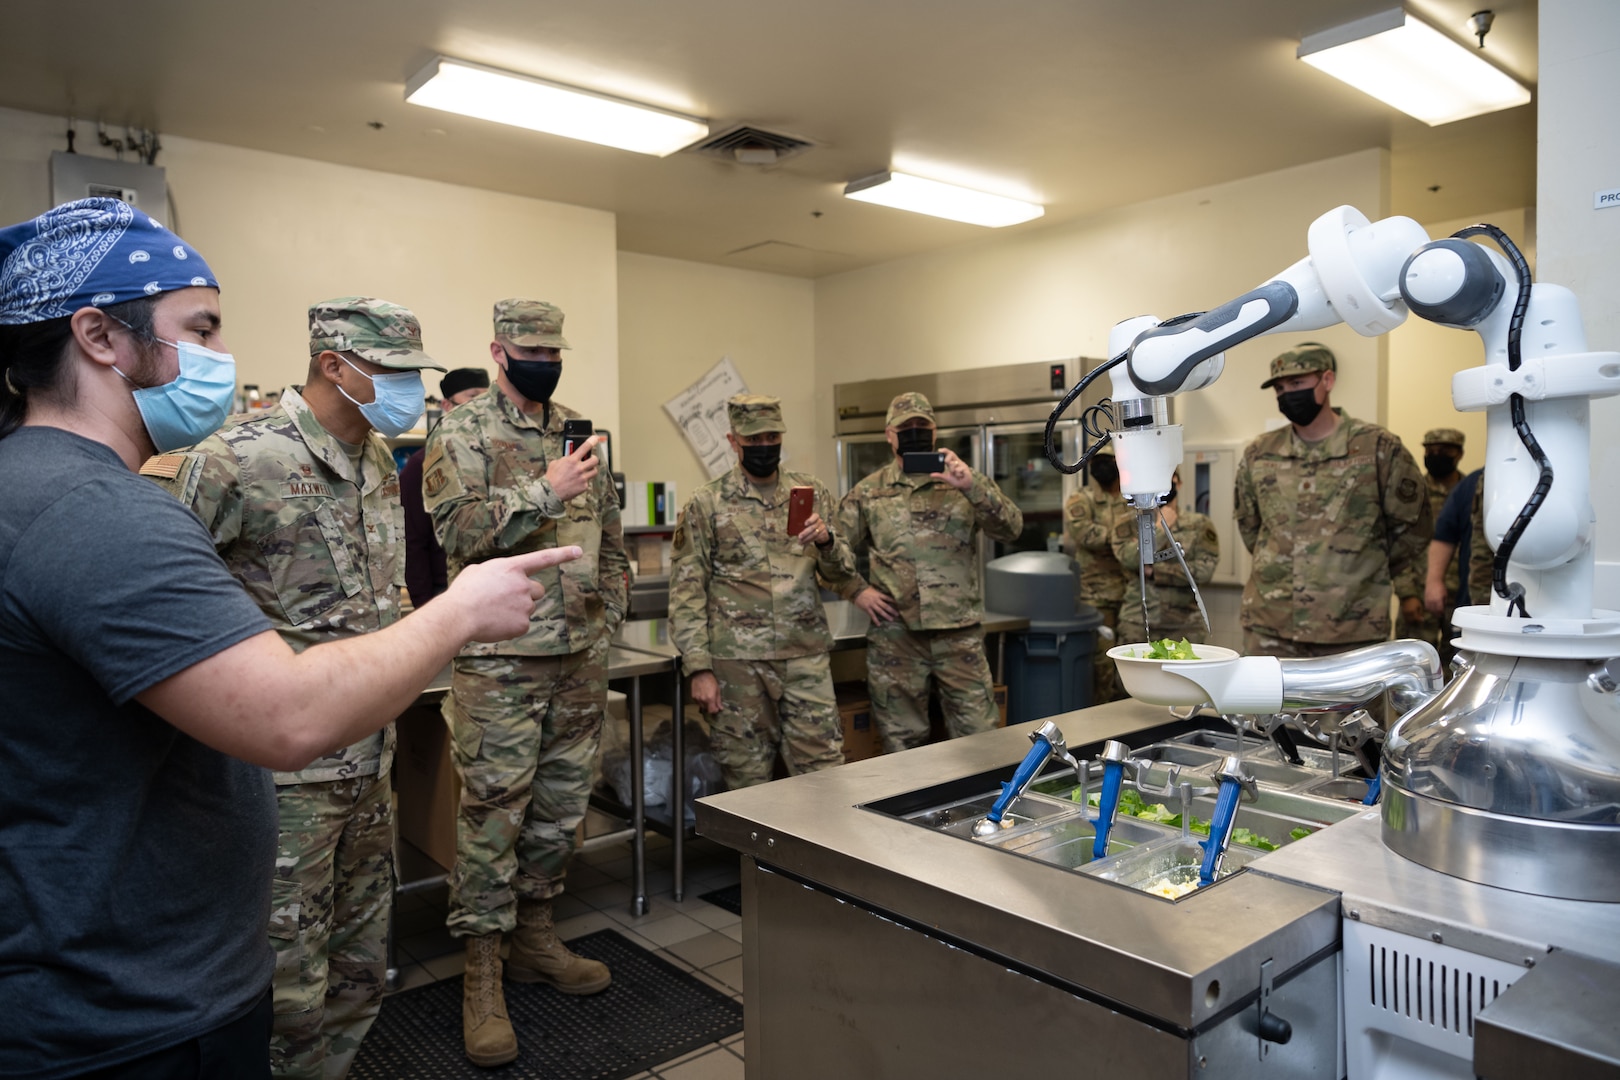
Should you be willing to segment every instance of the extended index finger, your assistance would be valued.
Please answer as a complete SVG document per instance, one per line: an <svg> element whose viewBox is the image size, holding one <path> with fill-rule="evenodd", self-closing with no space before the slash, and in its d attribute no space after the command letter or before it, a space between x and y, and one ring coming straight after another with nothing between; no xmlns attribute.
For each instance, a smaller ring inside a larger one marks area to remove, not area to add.
<svg viewBox="0 0 1620 1080"><path fill-rule="evenodd" d="M530 552L510 557L507 561L515 565L526 575L532 574L540 570L574 560L582 556L583 552L579 546L568 546Z"/></svg>
<svg viewBox="0 0 1620 1080"><path fill-rule="evenodd" d="M597 435L592 435L582 442L575 450L571 456L578 458L582 461L594 452L595 447L600 443L605 441L604 437Z"/></svg>

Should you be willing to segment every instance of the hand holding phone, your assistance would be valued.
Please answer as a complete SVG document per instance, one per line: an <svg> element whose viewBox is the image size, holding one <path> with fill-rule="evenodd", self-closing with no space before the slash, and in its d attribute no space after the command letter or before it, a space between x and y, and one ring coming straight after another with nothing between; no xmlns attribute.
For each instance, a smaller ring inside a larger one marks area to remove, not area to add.
<svg viewBox="0 0 1620 1080"><path fill-rule="evenodd" d="M587 419L568 419L563 422L563 436L564 455L571 455L584 441L592 436L594 432L593 423Z"/></svg>
<svg viewBox="0 0 1620 1080"><path fill-rule="evenodd" d="M587 490L593 481L600 466L600 458L593 452L601 437L588 435L563 456L548 463L545 476L558 497L566 502Z"/></svg>
<svg viewBox="0 0 1620 1080"><path fill-rule="evenodd" d="M807 526L810 518L814 513L814 488L809 486L795 486L790 491L787 531L790 536L797 537Z"/></svg>

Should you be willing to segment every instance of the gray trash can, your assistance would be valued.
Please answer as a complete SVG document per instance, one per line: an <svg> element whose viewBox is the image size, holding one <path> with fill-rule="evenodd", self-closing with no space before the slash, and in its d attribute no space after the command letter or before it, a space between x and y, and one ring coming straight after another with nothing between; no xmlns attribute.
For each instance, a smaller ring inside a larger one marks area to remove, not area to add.
<svg viewBox="0 0 1620 1080"><path fill-rule="evenodd" d="M992 561L986 566L985 597L987 609L1030 618L1030 629L1007 634L1005 679L1008 687L1008 724L1019 723L1088 707L1093 703L1092 657L1102 616L1093 606L1075 603L1075 566L1069 556L1051 552L1019 552Z"/></svg>

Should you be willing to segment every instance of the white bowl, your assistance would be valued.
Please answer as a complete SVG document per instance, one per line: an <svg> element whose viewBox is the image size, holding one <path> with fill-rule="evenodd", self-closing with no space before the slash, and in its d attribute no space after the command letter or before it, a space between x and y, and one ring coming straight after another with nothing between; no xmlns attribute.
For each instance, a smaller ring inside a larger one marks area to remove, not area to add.
<svg viewBox="0 0 1620 1080"><path fill-rule="evenodd" d="M1196 706L1209 701L1209 695L1197 682L1165 669L1167 665L1184 666L1202 663L1216 663L1237 659L1240 654L1228 648L1205 644L1192 644L1195 660L1173 660L1149 659L1136 654L1151 652L1151 643L1142 642L1118 645L1108 650L1107 656L1114 661L1122 684L1131 697L1149 704L1171 706Z"/></svg>

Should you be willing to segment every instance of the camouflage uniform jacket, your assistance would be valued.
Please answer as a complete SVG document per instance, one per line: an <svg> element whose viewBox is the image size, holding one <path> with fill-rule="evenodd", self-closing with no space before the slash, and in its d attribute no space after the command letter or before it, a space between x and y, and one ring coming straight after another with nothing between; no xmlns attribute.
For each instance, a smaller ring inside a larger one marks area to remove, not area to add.
<svg viewBox="0 0 1620 1080"><path fill-rule="evenodd" d="M469 643L462 656L556 656L577 653L616 631L626 614L628 558L624 549L618 500L605 466L598 471L591 487L564 504L544 479L547 463L563 456L563 422L581 415L554 402L542 427L542 415L526 415L497 387L446 415L428 440L423 466L423 500L446 556L450 581L468 564L559 546L578 545L584 550L582 558L536 573L545 590L526 635L495 644Z"/></svg>
<svg viewBox="0 0 1620 1080"><path fill-rule="evenodd" d="M1422 597L1433 521L1420 468L1395 434L1337 411L1342 421L1331 435L1315 444L1300 441L1290 425L1259 437L1246 448L1236 475L1236 515L1241 537L1255 558L1242 598L1242 627L1288 640L1322 644L1353 643L1387 639L1390 633L1389 604L1392 587L1398 597Z"/></svg>
<svg viewBox="0 0 1620 1080"><path fill-rule="evenodd" d="M1114 534L1121 520L1129 519L1134 528L1135 516L1128 510L1122 495L1104 492L1092 486L1086 486L1070 496L1065 505L1065 529L1080 565L1080 600L1101 608L1119 607L1125 595L1126 572L1111 548Z"/></svg>
<svg viewBox="0 0 1620 1080"><path fill-rule="evenodd" d="M796 485L815 489L814 509L824 522L833 522L834 506L830 491L812 476L780 470L771 504L738 466L695 492L682 509L674 536L669 608L671 633L688 675L712 669L712 659L787 659L829 652L833 643L818 590L818 579L840 592L855 578L854 554L830 523L832 541L825 549L800 544L787 533L788 493Z"/></svg>
<svg viewBox="0 0 1620 1080"><path fill-rule="evenodd" d="M1173 557L1154 564L1152 577L1147 582L1147 605L1150 627L1163 623L1168 626L1202 623L1194 596L1180 562ZM1171 533L1182 549L1182 554L1195 582L1200 586L1206 585L1212 578L1220 559L1219 538L1210 517L1191 510L1179 512ZM1115 557L1126 570L1124 574L1126 587L1121 610L1123 619L1134 613L1140 618L1143 595L1140 567L1140 544L1136 518L1133 514L1122 518L1117 524L1111 547ZM1164 547L1163 525L1159 523L1156 529L1157 543Z"/></svg>
<svg viewBox="0 0 1620 1080"><path fill-rule="evenodd" d="M384 628L397 620L404 568L403 516L394 461L382 439L369 433L359 463L359 477L345 447L323 428L297 390L288 387L275 409L232 418L222 430L186 452L153 458L143 469L200 515L226 565L294 650ZM389 771L394 749L393 724L382 732L322 757L296 773L274 773L277 785L331 781Z"/></svg>
<svg viewBox="0 0 1620 1080"><path fill-rule="evenodd" d="M1451 560L1447 566L1444 577L1446 604L1448 611L1453 608L1455 598L1461 587L1461 560L1469 557L1467 552L1454 552ZM1431 513L1431 523L1437 521L1448 496L1455 485L1449 485L1425 473L1425 478Z"/></svg>
<svg viewBox="0 0 1620 1080"><path fill-rule="evenodd" d="M837 532L855 549L869 547L871 583L894 599L903 626L913 631L960 628L978 624L983 618L976 541L980 529L996 540L1015 541L1023 530L1023 513L989 477L973 470L971 487L963 491L925 475L905 474L897 458L860 481L840 502ZM838 592L850 600L869 585L857 575Z"/></svg>

